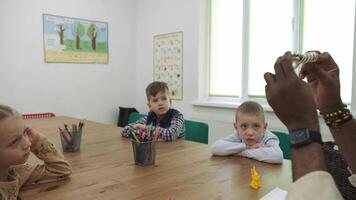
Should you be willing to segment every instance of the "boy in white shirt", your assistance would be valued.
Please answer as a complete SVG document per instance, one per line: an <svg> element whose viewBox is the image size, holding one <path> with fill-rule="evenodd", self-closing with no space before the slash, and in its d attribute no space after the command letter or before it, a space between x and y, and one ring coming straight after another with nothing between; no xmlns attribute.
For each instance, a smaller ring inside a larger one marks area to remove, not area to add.
<svg viewBox="0 0 356 200"><path fill-rule="evenodd" d="M283 162L283 153L279 146L279 138L265 128L267 128L267 124L265 120L264 111L262 107L258 103L251 101L247 101L242 104L237 108L236 113L234 127L237 132L228 136L223 139L217 140L212 146L212 151L213 155L220 156L236 155L250 158L269 163L279 164Z"/></svg>

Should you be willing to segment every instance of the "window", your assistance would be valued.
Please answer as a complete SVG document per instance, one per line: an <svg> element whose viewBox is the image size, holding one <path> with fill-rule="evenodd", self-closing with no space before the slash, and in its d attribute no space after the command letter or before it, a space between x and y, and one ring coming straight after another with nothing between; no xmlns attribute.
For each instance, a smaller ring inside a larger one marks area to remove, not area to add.
<svg viewBox="0 0 356 200"><path fill-rule="evenodd" d="M336 0L315 0L311 1L295 0L271 0L267 1L249 0L240 1L232 0L210 0L210 42L209 61L210 65L208 87L209 97L249 98L254 97L265 98L265 82L263 76L266 71L274 72L273 66L276 59L286 51L303 53L308 50L328 51L333 57L341 69L341 84L342 88L341 95L345 103L351 103L352 72L355 7L355 0L346 0L341 2Z"/></svg>
<svg viewBox="0 0 356 200"><path fill-rule="evenodd" d="M354 27L355 4L354 0L339 1L333 0L314 0L310 1L305 1L304 6L303 40L302 47L307 50L312 49L317 49L321 51L328 51L333 57L340 68L341 92L342 99L346 103L351 103L351 97L352 75L353 56L354 48L353 50Z"/></svg>
<svg viewBox="0 0 356 200"><path fill-rule="evenodd" d="M212 67L210 69L210 80L210 94L216 96L239 96L240 87L241 73L242 51L242 23L243 13L242 1L231 0L217 1L212 0L211 22L212 26L211 33L211 57L210 62Z"/></svg>

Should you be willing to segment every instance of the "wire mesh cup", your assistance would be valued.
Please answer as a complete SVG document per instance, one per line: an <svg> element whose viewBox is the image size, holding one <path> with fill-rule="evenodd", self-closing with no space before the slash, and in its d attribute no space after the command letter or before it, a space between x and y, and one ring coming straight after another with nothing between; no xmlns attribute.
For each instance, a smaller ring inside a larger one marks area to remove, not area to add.
<svg viewBox="0 0 356 200"><path fill-rule="evenodd" d="M75 152L80 150L81 138L82 134L82 130L78 130L74 131L70 130L66 131L64 130L60 130L60 135L63 152Z"/></svg>
<svg viewBox="0 0 356 200"><path fill-rule="evenodd" d="M149 165L153 165L155 164L156 150L156 141L140 142L135 141L137 140L131 140L132 143L134 160L136 165L145 166Z"/></svg>

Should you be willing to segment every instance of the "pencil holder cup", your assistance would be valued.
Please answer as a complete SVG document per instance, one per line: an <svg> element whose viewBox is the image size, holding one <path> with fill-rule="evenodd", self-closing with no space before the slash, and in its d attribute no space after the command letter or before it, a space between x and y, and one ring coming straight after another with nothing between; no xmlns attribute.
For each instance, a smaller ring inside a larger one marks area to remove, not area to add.
<svg viewBox="0 0 356 200"><path fill-rule="evenodd" d="M64 131L60 131L60 135L63 152L75 152L80 150L81 138L82 134L82 130L78 130L74 131L70 130L68 131L62 130Z"/></svg>
<svg viewBox="0 0 356 200"><path fill-rule="evenodd" d="M144 166L151 165L155 164L156 150L156 141L140 142L135 141L137 140L131 140L132 143L134 160L136 165Z"/></svg>

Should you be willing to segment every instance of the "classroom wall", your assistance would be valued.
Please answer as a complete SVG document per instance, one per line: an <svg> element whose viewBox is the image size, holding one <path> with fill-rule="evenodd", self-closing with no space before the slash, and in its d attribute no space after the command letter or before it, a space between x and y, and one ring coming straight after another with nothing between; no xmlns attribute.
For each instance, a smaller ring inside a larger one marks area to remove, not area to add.
<svg viewBox="0 0 356 200"><path fill-rule="evenodd" d="M90 119L96 121L112 124L116 124L118 115L118 106L136 107L140 112L147 113L146 98L144 92L145 87L153 80L153 35L179 31L184 32L183 71L183 87L184 95L182 101L173 101L173 106L182 111L186 118L208 122L210 130L209 143L233 131L234 109L198 106L192 104L199 99L199 92L202 85L199 79L199 72L207 66L201 61L201 52L206 49L200 45L201 40L205 33L201 29L201 13L204 0L93 0L89 1L81 0L72 1L68 0L0 0L0 36L1 40L0 53L1 70L0 75L0 102L16 107L21 113L46 112L53 112L57 114ZM109 22L109 64L74 64L44 63L42 19L42 13ZM270 129L285 130L284 126L276 117L273 112L267 111L266 116ZM322 125L323 138L331 139L326 127Z"/></svg>
<svg viewBox="0 0 356 200"><path fill-rule="evenodd" d="M201 26L200 21L202 16L202 9L204 9L204 0L138 0L137 16L137 34L136 61L137 59L136 73L141 75L136 76L135 106L142 112L148 112L144 91L144 89L149 82L153 81L153 36L159 34L172 32L183 31L183 59L184 57L183 66L183 101L173 101L173 107L177 108L183 113L186 118L196 120L207 122L209 125L209 144L233 132L233 127L234 115L235 111L234 108L223 108L199 106L194 105L199 99L199 88L203 88L203 84L199 80L199 71L204 70L206 66L200 56L205 49L200 43L202 38L206 36ZM269 129L286 131L285 127L278 119L273 112L267 110L266 117L269 125ZM322 125L321 129L325 140L333 140L326 126Z"/></svg>
<svg viewBox="0 0 356 200"><path fill-rule="evenodd" d="M183 92L184 92L182 101L173 100L173 106L179 110L184 114L185 118L198 120L208 122L210 131L209 140L210 143L218 138L228 134L233 130L234 111L230 109L209 108L193 106L192 102L198 99L199 89L199 32L200 0L138 0L137 17L137 36L138 40L136 49L136 73L140 73L136 81L135 102L135 106L141 112L148 113L144 89L153 79L153 36L159 34L181 31L183 31Z"/></svg>
<svg viewBox="0 0 356 200"><path fill-rule="evenodd" d="M129 106L133 95L132 90L135 86L134 78L135 64L135 48L136 40L135 36L136 30L136 1L128 0L59 0L0 0L0 42L0 60L1 64L0 77L0 103L11 105L23 113L46 112L53 112L58 115L81 117L105 123L117 123L118 106ZM107 22L109 31L109 64L76 64L44 63L42 13Z"/></svg>

